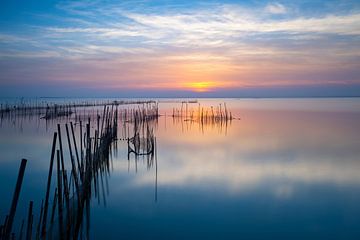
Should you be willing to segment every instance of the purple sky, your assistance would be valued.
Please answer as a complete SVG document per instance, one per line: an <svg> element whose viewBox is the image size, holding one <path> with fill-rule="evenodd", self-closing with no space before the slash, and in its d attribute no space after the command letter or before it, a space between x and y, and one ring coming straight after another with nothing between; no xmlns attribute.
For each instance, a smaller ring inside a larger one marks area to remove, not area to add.
<svg viewBox="0 0 360 240"><path fill-rule="evenodd" d="M27 3L6 0L0 11L0 95L6 97L33 96L57 96L182 97L257 97L360 96L360 4L356 1L298 1L197 1L191 4L186 1L88 1L71 1Z"/></svg>

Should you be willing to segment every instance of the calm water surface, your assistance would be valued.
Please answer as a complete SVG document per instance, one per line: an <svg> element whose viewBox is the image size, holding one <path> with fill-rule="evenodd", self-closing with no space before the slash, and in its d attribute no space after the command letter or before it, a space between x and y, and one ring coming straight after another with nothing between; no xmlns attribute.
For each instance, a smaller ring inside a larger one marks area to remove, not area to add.
<svg viewBox="0 0 360 240"><path fill-rule="evenodd" d="M224 101L237 119L227 124L199 124L191 121L175 120L171 117L173 107L180 107L181 103L161 98L159 106L162 114L156 126L157 150L157 160L154 165L148 166L145 159L127 159L127 144L119 140L117 153L113 157L113 169L108 180L108 192L105 200L92 199L90 235L95 239L288 239L360 239L360 98L346 99L207 99L199 100L202 106L216 106ZM29 159L17 213L17 223L26 215L28 201L33 200L37 209L44 195L51 148L50 144L56 125L36 118L24 118L13 120L2 119L0 130L0 216L1 222L9 209L21 157ZM197 109L198 103L193 103L188 108ZM120 127L119 135L123 134Z"/></svg>

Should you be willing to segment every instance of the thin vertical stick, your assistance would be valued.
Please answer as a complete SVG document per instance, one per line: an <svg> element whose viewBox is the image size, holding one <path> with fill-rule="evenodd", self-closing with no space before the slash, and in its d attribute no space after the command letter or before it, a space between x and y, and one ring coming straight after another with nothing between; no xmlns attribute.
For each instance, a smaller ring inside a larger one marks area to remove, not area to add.
<svg viewBox="0 0 360 240"><path fill-rule="evenodd" d="M7 215L6 215L3 227L1 234L2 239L1 237L2 240L4 237L6 228L8 221L9 216Z"/></svg>
<svg viewBox="0 0 360 240"><path fill-rule="evenodd" d="M44 202L42 199L41 204L41 208L40 212L39 221L37 227L36 235L36 239L40 239L40 231L43 214Z"/></svg>
<svg viewBox="0 0 360 240"><path fill-rule="evenodd" d="M84 155L83 150L83 140L82 135L83 137L82 132L82 121L80 121L80 145L81 151L80 149L81 153L81 170L83 174L84 170L84 158L83 153Z"/></svg>
<svg viewBox="0 0 360 240"><path fill-rule="evenodd" d="M60 157L62 173L63 183L64 190L64 194L66 209L67 213L69 213L70 209L69 202L69 189L68 185L67 176L65 173L65 167L64 160L62 143L61 132L60 124L57 125L58 131L59 142L60 152ZM67 214L67 221L70 222L70 219L69 214ZM63 192L60 193L63 194Z"/></svg>
<svg viewBox="0 0 360 240"><path fill-rule="evenodd" d="M26 236L26 240L30 240L32 236L32 217L33 213L32 215L33 205L33 201L30 201L29 206L28 214L27 227Z"/></svg>
<svg viewBox="0 0 360 240"><path fill-rule="evenodd" d="M155 144L154 148L155 154L155 175L156 173L155 180L155 202L157 202L158 194L158 169L157 154L157 148L156 143L157 145L156 139L155 137L154 145Z"/></svg>
<svg viewBox="0 0 360 240"><path fill-rule="evenodd" d="M75 136L74 131L73 124L71 121L70 123L72 134L74 144L76 156L77 160L78 170L80 174L81 180L83 180L83 177L81 169L79 157L77 147Z"/></svg>
<svg viewBox="0 0 360 240"><path fill-rule="evenodd" d="M51 215L50 224L52 225L54 223L54 219L56 206L58 194L57 192L57 188L55 188L54 198L53 199L53 203Z"/></svg>
<svg viewBox="0 0 360 240"><path fill-rule="evenodd" d="M65 167L64 162L63 149L62 144L61 131L60 124L57 125L58 131L59 142L60 152L61 167L64 171ZM63 176L64 189L64 193L67 207L68 209L68 203L67 199L69 198L69 192L67 186L67 179L66 175L63 174L62 176Z"/></svg>
<svg viewBox="0 0 360 240"><path fill-rule="evenodd" d="M66 130L68 143L70 155L72 167L73 178L75 183L76 191L78 199L80 199L80 195L79 188L78 178L76 170L76 166L75 165L73 156L72 151L70 139L68 127L67 123L66 126Z"/></svg>
<svg viewBox="0 0 360 240"><path fill-rule="evenodd" d="M42 231L41 235L45 240L46 234L46 228L47 218L48 206L50 190L51 182L53 167L53 163L55 152L56 142L57 136L57 132L55 132L53 138L53 142L51 154L49 172L48 174L47 187L45 201L44 212L42 226Z"/></svg>
<svg viewBox="0 0 360 240"><path fill-rule="evenodd" d="M104 121L106 109L106 105L105 104L104 108L102 122L101 127L100 138L102 135L103 131Z"/></svg>
<svg viewBox="0 0 360 240"><path fill-rule="evenodd" d="M14 219L16 211L18 201L22 184L23 179L27 161L26 159L22 159L21 164L19 170L17 181L11 207L9 216L7 224L5 230L4 238L9 240L12 229L12 226Z"/></svg>
<svg viewBox="0 0 360 240"><path fill-rule="evenodd" d="M60 157L60 153L58 149L57 152L57 180L58 198L58 204L59 230L60 239L64 239L63 230L63 215L62 196L62 181L61 176Z"/></svg>

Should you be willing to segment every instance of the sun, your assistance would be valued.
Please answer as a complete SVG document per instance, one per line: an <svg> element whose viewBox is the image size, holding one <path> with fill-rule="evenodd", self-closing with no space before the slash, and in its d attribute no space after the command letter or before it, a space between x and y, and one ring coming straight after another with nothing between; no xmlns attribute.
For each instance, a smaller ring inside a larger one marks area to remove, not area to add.
<svg viewBox="0 0 360 240"><path fill-rule="evenodd" d="M213 82L208 82L202 81L200 82L192 82L188 83L186 87L191 89L192 90L196 92L206 92L211 90L216 87L216 84Z"/></svg>

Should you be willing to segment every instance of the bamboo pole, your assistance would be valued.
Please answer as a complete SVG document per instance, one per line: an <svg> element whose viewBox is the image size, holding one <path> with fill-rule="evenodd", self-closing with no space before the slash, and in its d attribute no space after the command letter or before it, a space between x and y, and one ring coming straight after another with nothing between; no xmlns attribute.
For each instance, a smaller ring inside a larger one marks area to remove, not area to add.
<svg viewBox="0 0 360 240"><path fill-rule="evenodd" d="M46 238L46 228L47 218L48 206L50 190L51 182L53 167L53 163L54 159L55 151L57 136L57 132L54 132L52 149L51 154L49 172L48 174L47 187L45 199L44 214L43 218L41 236L42 238Z"/></svg>
<svg viewBox="0 0 360 240"><path fill-rule="evenodd" d="M78 153L76 141L74 131L73 124L71 121L70 124L72 133L73 141L76 155L78 168L80 175L81 180L83 180L83 177L80 164L79 155Z"/></svg>
<svg viewBox="0 0 360 240"><path fill-rule="evenodd" d="M6 225L4 237L4 238L9 240L12 229L12 227L16 211L18 201L20 193L24 175L27 161L26 159L22 159L21 164L19 170L17 181L14 193L10 211L8 221Z"/></svg>
<svg viewBox="0 0 360 240"><path fill-rule="evenodd" d="M84 173L84 158L83 145L83 141L82 126L82 121L80 121L80 147L81 151L80 149L81 153L81 171L83 175Z"/></svg>
<svg viewBox="0 0 360 240"><path fill-rule="evenodd" d="M41 208L40 212L39 221L37 227L36 235L36 239L40 239L40 231L43 214L44 202L44 201L42 198L41 204Z"/></svg>
<svg viewBox="0 0 360 240"><path fill-rule="evenodd" d="M66 174L65 167L63 151L62 139L61 134L61 129L60 124L57 124L58 134L59 139L60 155L61 169L62 169L61 173L63 181L64 192L61 191L61 194L63 194L65 202L66 212L68 213L70 212L69 195L68 179ZM66 218L68 223L67 226L70 224L70 218L69 214L66 214ZM66 233L69 234L68 227Z"/></svg>
<svg viewBox="0 0 360 240"><path fill-rule="evenodd" d="M33 212L32 214L33 208L33 201L30 201L29 206L28 215L26 236L26 240L30 240L32 237L32 222Z"/></svg>
<svg viewBox="0 0 360 240"><path fill-rule="evenodd" d="M71 161L72 166L72 170L73 178L75 183L76 191L78 199L80 199L79 186L78 178L75 164L72 152L72 149L70 139L68 127L67 123L66 125L65 123L67 136L69 150Z"/></svg>
<svg viewBox="0 0 360 240"><path fill-rule="evenodd" d="M61 167L63 169L65 169L64 158L63 153L63 149L61 133L61 129L60 124L57 124L58 133L60 153ZM66 200L69 196L69 192L67 186L67 179L64 174L62 174L64 186L64 192L65 198ZM67 202L66 204L68 204Z"/></svg>
<svg viewBox="0 0 360 240"><path fill-rule="evenodd" d="M57 180L58 198L58 209L59 227L59 236L61 240L64 239L63 230L63 215L62 196L62 181L61 174L60 157L60 153L58 149L57 151Z"/></svg>
<svg viewBox="0 0 360 240"><path fill-rule="evenodd" d="M55 213L57 200L58 196L58 192L56 187L55 190L53 201L51 216L50 221L51 225L53 225L54 221L54 219Z"/></svg>

